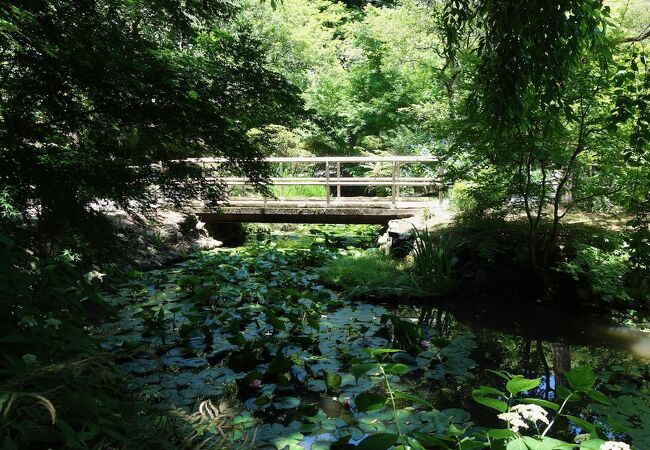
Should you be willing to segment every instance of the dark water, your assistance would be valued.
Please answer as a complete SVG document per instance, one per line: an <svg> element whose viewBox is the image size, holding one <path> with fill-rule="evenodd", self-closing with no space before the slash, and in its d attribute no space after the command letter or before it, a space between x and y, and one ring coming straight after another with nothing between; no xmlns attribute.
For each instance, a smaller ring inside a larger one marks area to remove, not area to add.
<svg viewBox="0 0 650 450"><path fill-rule="evenodd" d="M460 326L464 326L477 333L525 343L539 341L561 345L571 348L597 348L615 353L622 352L634 358L650 362L650 330L642 331L645 324L632 324L628 326L614 323L603 316L602 312L585 312L575 308L511 302L456 298L448 301L433 301L429 304L414 304L400 307L395 311L401 315L449 333Z"/></svg>

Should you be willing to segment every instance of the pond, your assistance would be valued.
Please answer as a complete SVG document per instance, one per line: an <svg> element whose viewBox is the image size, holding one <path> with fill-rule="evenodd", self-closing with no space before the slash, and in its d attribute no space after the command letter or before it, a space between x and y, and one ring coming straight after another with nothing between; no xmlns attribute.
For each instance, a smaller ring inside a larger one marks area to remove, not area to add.
<svg viewBox="0 0 650 450"><path fill-rule="evenodd" d="M322 284L319 269L341 255L374 245L376 227L309 227L271 236L261 232L244 247L206 251L172 267L133 274L128 282L114 287L106 299L117 308L117 315L97 333L104 348L121 354L120 364L139 400L162 411L173 411L187 418L193 440L224 448L344 448L360 443L358 448L387 449L399 440L417 448L482 448L489 442L513 440L516 436L497 415L516 398L510 387L519 380L531 382L514 393L552 409L568 397L562 390L577 387L573 369L590 365L597 376L583 392L587 395L570 394L570 415L565 412L554 427L554 437L568 440L591 431L590 442L597 442L596 425L602 437L631 440L637 448L650 448L650 399L647 390L650 337L638 329L613 325L570 308L524 307L514 302L457 298L415 304L399 297L382 302L351 301Z"/></svg>

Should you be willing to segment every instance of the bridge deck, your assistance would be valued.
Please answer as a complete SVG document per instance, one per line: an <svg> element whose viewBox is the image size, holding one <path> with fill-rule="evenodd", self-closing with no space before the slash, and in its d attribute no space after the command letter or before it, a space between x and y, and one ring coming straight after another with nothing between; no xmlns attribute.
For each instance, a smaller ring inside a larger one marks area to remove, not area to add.
<svg viewBox="0 0 650 450"><path fill-rule="evenodd" d="M218 210L211 210L204 207L198 207L193 209L202 220L207 223L242 222L285 223L322 223L345 224L386 224L390 220L410 217L424 209L438 207L438 201L409 199L397 202L393 204L390 198L352 197L344 197L331 200L329 204L325 200L315 199L295 199L269 200L265 201L261 199L232 199Z"/></svg>

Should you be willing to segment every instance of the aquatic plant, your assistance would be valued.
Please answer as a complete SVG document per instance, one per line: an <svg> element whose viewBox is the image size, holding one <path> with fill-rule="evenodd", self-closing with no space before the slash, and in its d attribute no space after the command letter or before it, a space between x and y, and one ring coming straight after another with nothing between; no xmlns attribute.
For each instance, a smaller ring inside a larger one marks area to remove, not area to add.
<svg viewBox="0 0 650 450"><path fill-rule="evenodd" d="M455 263L455 259L450 241L441 235L437 235L427 230L418 230L415 226L413 229L414 236L413 257L413 271L415 283L420 290L429 294L436 295L441 295L449 293L452 289L454 284L453 275L453 267Z"/></svg>

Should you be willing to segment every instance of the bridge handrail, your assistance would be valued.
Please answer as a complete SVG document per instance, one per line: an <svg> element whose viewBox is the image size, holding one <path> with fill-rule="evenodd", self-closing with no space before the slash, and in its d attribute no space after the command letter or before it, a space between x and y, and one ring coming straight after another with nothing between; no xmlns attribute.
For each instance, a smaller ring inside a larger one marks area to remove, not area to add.
<svg viewBox="0 0 650 450"><path fill-rule="evenodd" d="M280 190L280 197L284 196L284 186L301 185L320 185L326 187L326 200L329 206L331 199L330 186L336 187L336 198L341 199L341 186L387 186L391 188L392 205L395 206L397 201L400 197L400 187L424 187L436 184L438 188L438 198L442 202L443 194L442 180L444 176L444 170L441 159L433 156L328 156L326 157L268 157L263 159L264 162L280 164L280 174L284 164L325 164L325 174L321 177L274 177L270 178L271 185L277 185ZM392 167L392 173L390 177L341 177L341 165L347 163L390 163ZM400 164L417 163L420 162L438 163L438 177L400 177ZM225 158L191 158L184 161L201 165L204 169L213 168L221 163L230 162ZM244 185L248 184L246 177L206 177L206 181L222 182L228 185ZM336 169L336 176L331 174L332 164Z"/></svg>
<svg viewBox="0 0 650 450"><path fill-rule="evenodd" d="M440 162L440 159L434 156L342 156L326 157L267 157L262 160L271 163L338 163L355 163L392 162L402 162L406 163L413 162ZM190 158L183 161L198 163L221 163L230 161L226 158Z"/></svg>

